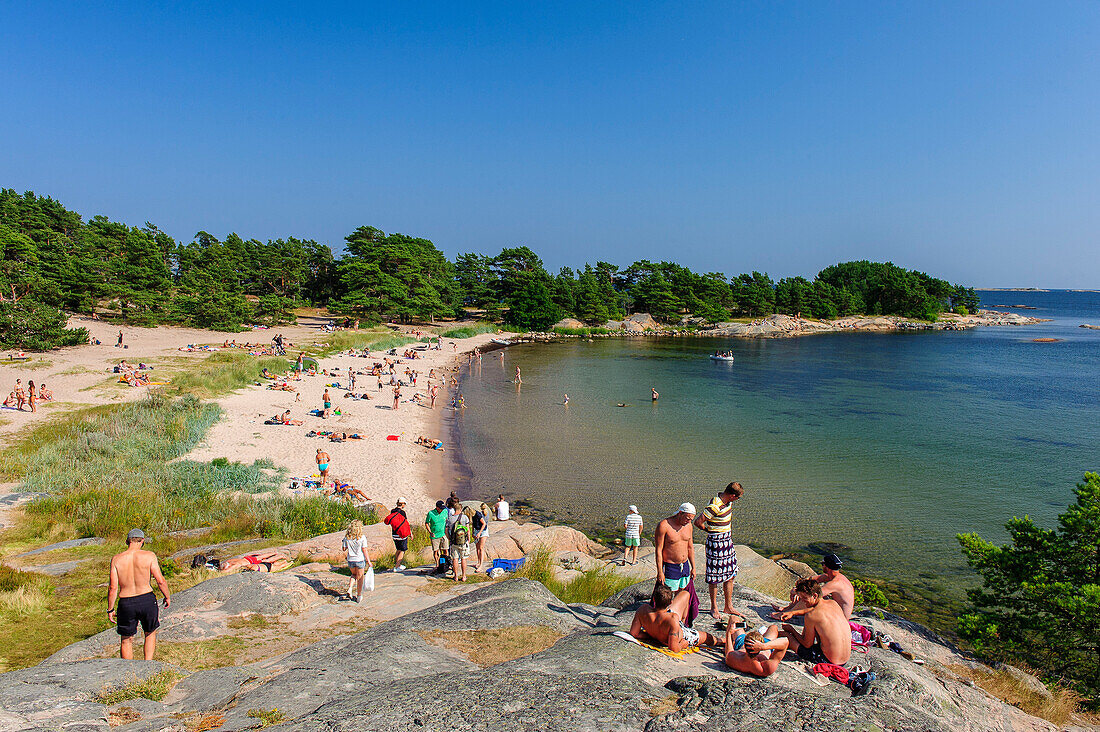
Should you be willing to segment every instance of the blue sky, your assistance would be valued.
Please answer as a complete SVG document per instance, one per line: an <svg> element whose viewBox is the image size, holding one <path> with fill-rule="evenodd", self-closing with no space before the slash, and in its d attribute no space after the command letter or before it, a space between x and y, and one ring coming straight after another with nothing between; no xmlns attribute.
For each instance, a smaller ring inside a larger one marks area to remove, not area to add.
<svg viewBox="0 0 1100 732"><path fill-rule="evenodd" d="M0 186L52 195L76 210L139 225L148 219L182 241L201 230L264 239L295 234L338 246L358 224L432 238L448 255L527 243L555 270L602 259L625 265L639 258L674 260L698 270L812 275L828 263L861 258L888 260L977 286L1100 287L1100 3L921 2L467 3L232 3L0 4Z"/></svg>

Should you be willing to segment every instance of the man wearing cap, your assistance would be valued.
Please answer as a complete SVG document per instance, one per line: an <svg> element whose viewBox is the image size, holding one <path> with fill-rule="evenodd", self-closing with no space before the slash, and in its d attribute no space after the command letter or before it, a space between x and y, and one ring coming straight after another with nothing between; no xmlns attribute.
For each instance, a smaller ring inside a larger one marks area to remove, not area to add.
<svg viewBox="0 0 1100 732"><path fill-rule="evenodd" d="M692 522L696 514L694 505L686 501L679 508L677 513L659 523L655 532L655 555L657 570L657 581L663 583L675 592L681 589L688 589L692 600L683 620L689 628L698 613L699 603L694 587L695 570L693 565L694 553Z"/></svg>
<svg viewBox="0 0 1100 732"><path fill-rule="evenodd" d="M640 545L640 537L643 526L643 521L636 506L630 505L628 508L628 514L624 523L625 530L624 545L624 566L627 562L627 558L632 554L632 559L628 562L632 565L637 564L638 549Z"/></svg>
<svg viewBox="0 0 1100 732"><path fill-rule="evenodd" d="M117 623L117 631L120 637L120 658L133 659L132 641L139 622L145 635L143 651L145 660L153 660L156 642L156 632L159 625L159 612L156 597L152 590L150 578L154 579L164 598L162 603L166 609L170 606L170 593L155 553L141 549L146 537L141 529L133 529L127 535L127 550L114 556L110 564L107 620ZM116 598L118 602L117 612L115 606Z"/></svg>
<svg viewBox="0 0 1100 732"><path fill-rule="evenodd" d="M391 537L395 546L395 555L393 572L405 571L406 567L402 563L404 555L408 548L408 538L411 532L405 508L407 503L405 497L399 497L394 507L384 520L384 523L391 526Z"/></svg>
<svg viewBox="0 0 1100 732"><path fill-rule="evenodd" d="M841 607L847 619L851 619L854 607L854 588L850 580L841 573L842 561L836 554L827 554L822 558L823 573L812 578L822 585L822 597L826 599L832 599ZM790 596L791 602L785 607L773 606L776 612L772 613L772 617L784 621L807 614L811 610L798 600L793 589Z"/></svg>
<svg viewBox="0 0 1100 732"><path fill-rule="evenodd" d="M725 605L724 612L729 615L741 617L733 608L732 595L732 587L737 571L737 559L731 532L733 503L743 495L743 488L740 483L732 482L695 518L694 525L707 533L705 548L706 565L705 578L708 585L711 604L710 614L715 621L720 621L717 603L717 588L719 584L723 585Z"/></svg>
<svg viewBox="0 0 1100 732"><path fill-rule="evenodd" d="M446 527L448 512L443 500L436 501L435 508L427 513L425 522L431 537L431 544L435 566L439 564L440 558L446 556L447 550Z"/></svg>

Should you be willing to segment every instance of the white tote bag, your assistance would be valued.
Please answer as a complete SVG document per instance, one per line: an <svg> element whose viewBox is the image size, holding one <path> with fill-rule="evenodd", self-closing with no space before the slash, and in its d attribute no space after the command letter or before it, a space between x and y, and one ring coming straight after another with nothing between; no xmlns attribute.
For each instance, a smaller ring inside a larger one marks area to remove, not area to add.
<svg viewBox="0 0 1100 732"><path fill-rule="evenodd" d="M374 591L375 587L375 576L373 566L368 567L364 575L364 579L363 584L365 589L369 591Z"/></svg>

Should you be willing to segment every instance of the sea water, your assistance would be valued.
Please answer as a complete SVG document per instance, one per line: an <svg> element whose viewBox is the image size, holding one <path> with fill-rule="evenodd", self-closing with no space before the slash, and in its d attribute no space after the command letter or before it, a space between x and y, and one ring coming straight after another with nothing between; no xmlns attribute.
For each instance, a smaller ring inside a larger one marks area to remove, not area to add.
<svg viewBox="0 0 1100 732"><path fill-rule="evenodd" d="M618 527L629 503L639 506L649 532L684 500L702 507L730 480L742 482L747 493L735 506L734 540L761 548L806 549L833 543L863 573L953 594L971 578L955 537L973 531L999 543L1006 540L1004 522L1027 513L1042 526L1054 526L1085 471L1100 470L1100 331L1080 329L1080 323L1100 324L1100 293L1058 292L981 292L983 307L1022 304L1038 309L1015 311L1055 321L1031 326L984 327L962 332L841 333L772 340L667 338L573 340L508 347L503 365L494 352L470 368L460 387L468 407L454 419L471 496L487 498L498 493L528 502L560 521L586 529ZM717 350L732 350L736 361L722 364L707 357ZM522 369L523 385L512 384L516 366ZM1062 338L1058 343L1033 343L1034 338Z"/></svg>

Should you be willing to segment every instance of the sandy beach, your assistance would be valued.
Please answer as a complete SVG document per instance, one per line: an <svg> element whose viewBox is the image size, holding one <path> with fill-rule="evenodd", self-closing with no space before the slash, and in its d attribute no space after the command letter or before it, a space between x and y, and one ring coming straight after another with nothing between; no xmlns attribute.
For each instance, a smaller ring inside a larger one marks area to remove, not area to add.
<svg viewBox="0 0 1100 732"><path fill-rule="evenodd" d="M419 372L417 388L403 387L399 410L392 411L392 387L378 391L376 378L362 375L357 385L368 386L371 400L346 399L347 389L329 387L334 409L342 412L325 420L309 412L321 408L326 383L348 385L347 368L367 370L384 355L373 351L370 359L340 354L320 359L321 369L339 369L340 376L303 376L301 382L290 382L299 394L254 385L214 400L224 411L223 417L188 458L205 461L220 457L247 463L267 457L290 476L303 477L316 474L315 454L319 446L332 456L329 474L364 491L372 501L390 505L400 496L408 498L412 511L425 511L450 489L443 484L442 453L414 444L419 435L442 439L441 418L452 397L450 388L440 388L434 411L410 401L415 393L427 394L429 370L447 369L451 374L474 347L489 342L490 334L466 339L444 339L442 351L417 351L418 359L400 361L399 377L407 366ZM53 401L39 402L37 413L6 408L0 411L0 442L8 443L47 420L81 408L141 399L154 387L129 387L110 371L122 358L132 364L143 362L154 367L150 374L154 382L170 381L172 375L210 356L211 352L178 350L192 344L222 344L226 339L268 345L276 332L284 334L291 359L296 353L295 347L323 342L322 319L302 318L298 325L234 333L164 326L153 328L121 326L81 317L72 317L70 327L85 327L102 345L84 345L43 353L29 353L27 362L14 362L3 352L0 389L13 390L16 379L47 385L54 395ZM358 432L366 438L339 443L305 435L312 430ZM287 409L303 426L265 426L264 420ZM127 348L115 348L120 329Z"/></svg>

